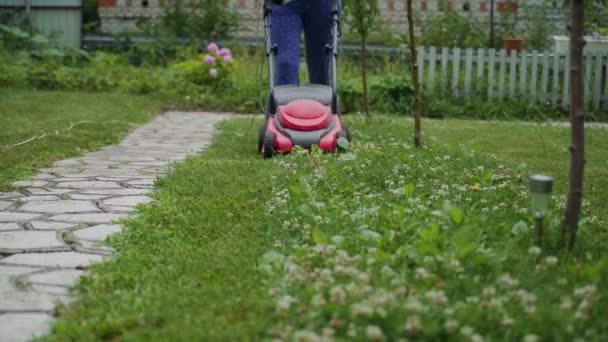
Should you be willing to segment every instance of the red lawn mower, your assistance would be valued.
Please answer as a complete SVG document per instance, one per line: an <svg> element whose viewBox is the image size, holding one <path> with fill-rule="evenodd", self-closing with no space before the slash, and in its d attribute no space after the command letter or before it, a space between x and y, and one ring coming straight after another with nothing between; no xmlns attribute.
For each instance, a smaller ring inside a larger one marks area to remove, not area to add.
<svg viewBox="0 0 608 342"><path fill-rule="evenodd" d="M339 18L339 8L336 0L332 2L332 17L331 44L327 44L327 53L331 55L330 69L331 77L331 86L315 84L303 85L274 85L274 58L278 47L272 44L270 35L272 6L272 0L265 0L264 7L264 19L266 50L268 61L270 90L266 115L266 123L260 128L258 144L258 151L266 158L270 158L277 154L291 152L295 146L301 146L309 150L314 144L327 153L343 149L343 145L337 142L341 138L351 141L347 126L341 123L337 100L337 71L336 64L338 52Z"/></svg>

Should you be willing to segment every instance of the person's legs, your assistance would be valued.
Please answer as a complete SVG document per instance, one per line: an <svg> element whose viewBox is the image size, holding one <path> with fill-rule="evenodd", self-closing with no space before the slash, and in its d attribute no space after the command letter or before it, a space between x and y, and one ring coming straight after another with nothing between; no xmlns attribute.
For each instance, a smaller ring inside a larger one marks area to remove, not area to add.
<svg viewBox="0 0 608 342"><path fill-rule="evenodd" d="M294 84L299 84L300 41L300 37L302 30L302 21L300 15L294 6L288 5L274 5L271 20L272 27L271 32L271 38L272 44L277 44L277 50L275 70L275 85Z"/></svg>
<svg viewBox="0 0 608 342"><path fill-rule="evenodd" d="M310 83L315 84L322 84L329 85L329 72L330 56L326 50L326 45L330 43L331 27L331 0L317 0L315 1L308 1L308 6L303 17L303 26L305 37L307 62L309 74Z"/></svg>

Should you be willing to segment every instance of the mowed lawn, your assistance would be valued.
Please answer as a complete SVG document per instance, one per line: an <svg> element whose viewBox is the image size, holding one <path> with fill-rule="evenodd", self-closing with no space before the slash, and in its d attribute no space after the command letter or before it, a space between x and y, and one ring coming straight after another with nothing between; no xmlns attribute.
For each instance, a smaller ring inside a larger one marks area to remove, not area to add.
<svg viewBox="0 0 608 342"><path fill-rule="evenodd" d="M264 161L256 153L257 126L247 118L221 123L215 141L207 151L177 166L160 184L154 203L140 207L140 215L127 221L125 231L110 242L119 251L111 261L93 267L90 274L77 286L78 302L59 310L59 319L47 340L215 340L256 339L315 340L322 336L353 340L395 340L400 338L430 340L499 340L570 340L579 337L594 341L607 338L606 314L608 270L607 189L608 131L594 128L587 131L586 205L577 248L570 256L555 249L562 210L555 205L546 220L546 239L543 251L534 249L527 193L527 175L541 171L556 176L555 203L559 203L566 190L568 129L506 123L459 121L423 121L424 149L416 150L412 145L412 121L379 115L368 125L358 118L348 117L355 142L346 154L297 153Z"/></svg>
<svg viewBox="0 0 608 342"><path fill-rule="evenodd" d="M0 190L8 190L12 181L28 179L38 168L49 166L52 161L62 159L81 154L88 150L94 150L108 144L117 143L129 130L150 119L160 106L161 102L149 97L103 93L98 94L77 92L39 91L14 88L0 88Z"/></svg>

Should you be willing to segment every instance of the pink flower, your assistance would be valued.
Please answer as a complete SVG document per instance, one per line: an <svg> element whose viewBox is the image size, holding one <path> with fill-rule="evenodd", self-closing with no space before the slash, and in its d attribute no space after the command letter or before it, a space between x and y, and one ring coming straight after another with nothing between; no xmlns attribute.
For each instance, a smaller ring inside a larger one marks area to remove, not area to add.
<svg viewBox="0 0 608 342"><path fill-rule="evenodd" d="M232 54L231 53L230 49L226 48L222 48L222 50L221 48L217 54L222 57L228 56Z"/></svg>
<svg viewBox="0 0 608 342"><path fill-rule="evenodd" d="M204 59L204 63L210 65L211 65L215 64L216 60L213 56L207 55L205 55Z"/></svg>
<svg viewBox="0 0 608 342"><path fill-rule="evenodd" d="M215 53L217 54L219 50L217 44L212 42L207 47L208 52Z"/></svg>
<svg viewBox="0 0 608 342"><path fill-rule="evenodd" d="M227 55L223 57L223 60L228 63L232 63L233 61L233 57L231 55Z"/></svg>
<svg viewBox="0 0 608 342"><path fill-rule="evenodd" d="M212 78L216 78L218 74L218 73L217 69L213 68L211 68L209 72L209 74Z"/></svg>

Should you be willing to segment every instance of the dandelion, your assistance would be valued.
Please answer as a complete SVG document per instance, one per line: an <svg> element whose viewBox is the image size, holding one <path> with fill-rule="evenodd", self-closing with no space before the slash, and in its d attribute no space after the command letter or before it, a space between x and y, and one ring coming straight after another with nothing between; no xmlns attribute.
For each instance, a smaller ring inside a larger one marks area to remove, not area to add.
<svg viewBox="0 0 608 342"><path fill-rule="evenodd" d="M218 45L216 43L212 42L207 47L207 51L213 53L218 53L219 49Z"/></svg>
<svg viewBox="0 0 608 342"><path fill-rule="evenodd" d="M217 69L213 68L209 70L209 74L212 78L216 78L218 76L218 72Z"/></svg>
<svg viewBox="0 0 608 342"><path fill-rule="evenodd" d="M207 55L205 55L203 60L205 64L212 65L214 65L216 61L216 60L213 56Z"/></svg>

